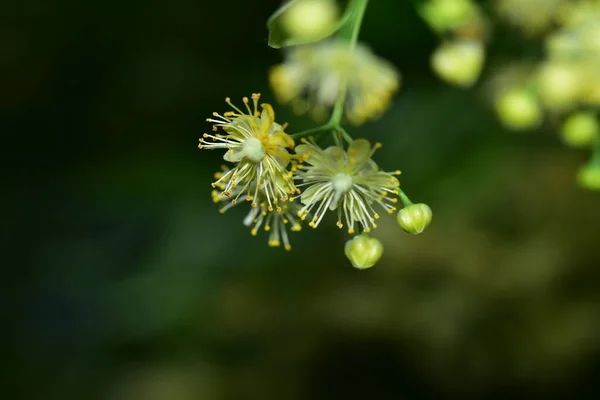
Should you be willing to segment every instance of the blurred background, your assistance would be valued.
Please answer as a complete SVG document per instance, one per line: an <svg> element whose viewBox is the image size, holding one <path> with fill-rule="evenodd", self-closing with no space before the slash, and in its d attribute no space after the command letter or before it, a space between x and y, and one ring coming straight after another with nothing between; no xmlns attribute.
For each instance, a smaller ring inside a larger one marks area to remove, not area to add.
<svg viewBox="0 0 600 400"><path fill-rule="evenodd" d="M0 32L0 100L4 196L0 197L3 215L2 364L4 389L10 399L192 400L197 399L294 399L504 398L526 393L541 397L559 394L587 398L600 397L600 312L599 196L575 186L575 173L589 154L565 148L550 128L515 135L500 126L479 90L450 89L429 70L429 55L438 42L408 1L388 0L371 1L360 36L376 53L392 61L403 74L403 86L391 109L380 119L351 132L384 143L376 159L385 170L402 169L402 187L414 201L427 202L434 211L434 221L425 234L413 237L401 231L392 217L383 219L375 235L386 245L380 264L364 272L353 269L342 250L347 237L331 223L292 235L293 252L268 247L265 234L252 238L242 221L246 211L240 206L221 216L210 198L212 175L221 165L221 153L197 150L197 139L211 127L204 120L214 111L226 111L224 100L261 92L264 101L275 103L267 82L268 68L282 60L282 53L267 46L266 18L280 5L279 1L126 1L27 0L2 5ZM484 75L493 70L497 58L519 59L536 53L538 44L499 24ZM277 121L289 121L291 133L315 126L308 118L294 116L287 106L276 106Z"/></svg>

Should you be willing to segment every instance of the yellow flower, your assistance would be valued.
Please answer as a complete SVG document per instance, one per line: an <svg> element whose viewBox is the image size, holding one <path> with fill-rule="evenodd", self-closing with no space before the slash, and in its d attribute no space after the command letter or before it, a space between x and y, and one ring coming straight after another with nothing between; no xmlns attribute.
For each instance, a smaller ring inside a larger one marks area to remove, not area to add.
<svg viewBox="0 0 600 400"><path fill-rule="evenodd" d="M202 149L226 149L224 160L236 164L213 183L213 187L222 187L222 194L226 197L231 197L234 204L240 197L245 195L246 200L253 201L253 206L257 205L257 199L260 195L265 201L269 210L273 210L273 205L277 205L279 201L286 201L290 195L297 192L292 176L287 167L293 157L289 153L287 148L294 148L294 140L284 132L284 126L275 122L273 107L268 104L261 104L262 111L258 110L259 94L252 94L253 108L250 107L248 98L243 98L247 113L241 110L232 104L228 97L225 101L235 110L226 112L222 115L215 113L207 121L214 123L213 131L217 132L221 128L224 133L204 134L198 147ZM235 190L239 185L240 189Z"/></svg>
<svg viewBox="0 0 600 400"><path fill-rule="evenodd" d="M350 123L357 125L381 115L387 108L393 95L399 87L400 75L390 63L376 56L364 45L359 44L352 49L347 41L329 40L312 45L301 46L291 49L285 62L272 68L270 74L270 81L274 91L280 101L284 103L291 102L297 113L311 112L314 119L323 120L341 96L345 99L345 113Z"/></svg>
<svg viewBox="0 0 600 400"><path fill-rule="evenodd" d="M268 240L268 245L272 247L279 247L282 242L284 247L288 252L291 248L287 229L289 225L290 231L301 231L301 225L300 220L297 216L300 206L289 199L281 202L274 208L270 208L264 193L260 191L256 200L243 221L244 225L251 227L251 235L256 236L261 227L269 233ZM221 204L220 212L223 213L240 203L229 201L230 196L223 195L223 191L227 187L227 183L230 170L224 165L221 171L214 174L217 181L216 187L221 190L213 190L212 194L213 202ZM243 191L239 185L233 188L232 196L237 197Z"/></svg>
<svg viewBox="0 0 600 400"><path fill-rule="evenodd" d="M363 231L368 232L377 226L375 222L379 217L373 206L378 205L391 215L396 209L399 182L394 175L399 175L400 171L390 172L381 171L377 165L371 158L374 153L381 145L372 146L366 139L357 139L350 144L347 151L335 145L323 150L313 142L305 140L303 144L296 147L296 152L304 156L307 165L299 165L294 178L302 182L298 187L306 187L301 196L301 202L305 205L298 214L303 220L309 213L314 215L309 225L314 228L318 226L327 210L337 211L338 217L337 226L342 229L344 220L350 234L354 234L356 225L362 225Z"/></svg>

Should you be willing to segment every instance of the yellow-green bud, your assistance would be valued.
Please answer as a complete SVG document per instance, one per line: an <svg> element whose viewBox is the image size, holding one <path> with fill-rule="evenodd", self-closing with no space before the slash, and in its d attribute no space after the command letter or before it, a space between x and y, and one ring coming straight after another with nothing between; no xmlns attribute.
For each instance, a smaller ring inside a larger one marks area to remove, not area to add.
<svg viewBox="0 0 600 400"><path fill-rule="evenodd" d="M568 117L564 122L560 131L563 142L568 145L574 147L584 147L589 146L592 144L599 133L600 128L596 116L591 112L578 112Z"/></svg>
<svg viewBox="0 0 600 400"><path fill-rule="evenodd" d="M484 59L484 46L478 41L470 39L464 39L445 43L436 49L432 55L431 60L432 67L439 77L451 84L463 87L471 86L478 78L482 70Z"/></svg>
<svg viewBox="0 0 600 400"><path fill-rule="evenodd" d="M541 102L548 107L557 110L563 110L574 106L581 92L581 80L578 70L569 65L556 63L545 63L538 72L536 83Z"/></svg>
<svg viewBox="0 0 600 400"><path fill-rule="evenodd" d="M332 30L332 26L336 23L338 16L338 7L334 0L297 0L283 16L283 23L286 29L291 36L298 37L305 39L318 38Z"/></svg>
<svg viewBox="0 0 600 400"><path fill-rule="evenodd" d="M578 172L577 178L578 184L582 187L587 189L596 191L600 191L600 165L589 164L580 168Z"/></svg>
<svg viewBox="0 0 600 400"><path fill-rule="evenodd" d="M543 114L542 109L535 95L524 89L512 89L501 94L496 100L495 106L498 116L504 125L513 130L522 130L536 127L541 123Z"/></svg>
<svg viewBox="0 0 600 400"><path fill-rule="evenodd" d="M475 4L470 0L430 0L421 7L421 15L432 28L439 31L449 30L466 23L476 14L477 10Z"/></svg>
<svg viewBox="0 0 600 400"><path fill-rule="evenodd" d="M432 210L427 204L421 203L410 205L400 210L397 215L397 221L401 228L408 233L413 234L420 234L428 227L432 220Z"/></svg>
<svg viewBox="0 0 600 400"><path fill-rule="evenodd" d="M545 46L547 55L549 59L556 60L567 60L572 59L573 55L578 54L580 51L581 42L578 38L571 35L567 35L562 31L546 35Z"/></svg>
<svg viewBox="0 0 600 400"><path fill-rule="evenodd" d="M359 235L347 241L345 245L345 254L355 268L360 269L366 269L375 265L380 259L383 253L383 245L379 240L363 234L364 235Z"/></svg>
<svg viewBox="0 0 600 400"><path fill-rule="evenodd" d="M596 24L589 25L585 31L582 39L586 50L593 54L598 54L600 51L600 24L596 23Z"/></svg>

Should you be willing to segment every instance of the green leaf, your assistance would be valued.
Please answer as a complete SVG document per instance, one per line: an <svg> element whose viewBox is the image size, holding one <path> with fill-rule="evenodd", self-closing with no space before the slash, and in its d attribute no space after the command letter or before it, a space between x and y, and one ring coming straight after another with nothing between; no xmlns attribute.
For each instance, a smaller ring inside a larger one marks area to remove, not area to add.
<svg viewBox="0 0 600 400"><path fill-rule="evenodd" d="M351 19L352 11L352 7L348 7L349 0L338 1L341 10L345 10L340 15L335 23L330 26L330 28L325 30L320 34L316 36L305 37L293 36L289 33L284 24L285 16L293 6L303 0L290 0L283 5L271 15L267 22L267 26L269 31L268 45L273 48L280 48L297 45L307 44L317 42L330 36L336 32Z"/></svg>

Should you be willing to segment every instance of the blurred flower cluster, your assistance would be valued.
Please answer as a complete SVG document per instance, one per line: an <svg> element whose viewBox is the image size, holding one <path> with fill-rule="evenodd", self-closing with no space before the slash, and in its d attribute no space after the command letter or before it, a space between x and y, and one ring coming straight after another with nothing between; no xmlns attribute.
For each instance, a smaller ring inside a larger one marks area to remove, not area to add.
<svg viewBox="0 0 600 400"><path fill-rule="evenodd" d="M330 39L315 44L296 47L289 50L285 62L272 68L270 74L271 85L280 102L291 103L295 111L300 114L310 111L313 118L320 121L325 120L331 112L339 98L343 95L345 116L352 125L359 125L370 119L379 117L389 105L392 97L399 87L399 75L395 68L388 62L375 56L366 45L360 43L354 48L349 47L347 41L336 39Z"/></svg>
<svg viewBox="0 0 600 400"><path fill-rule="evenodd" d="M482 12L477 4L471 0L428 0L420 6L419 11L421 16L427 23L441 38L442 43L435 49L431 56L431 67L440 78L449 83L461 87L471 87L477 80L481 72L485 58L485 46L487 23Z"/></svg>
<svg viewBox="0 0 600 400"><path fill-rule="evenodd" d="M594 149L590 162L582 167L578 175L578 183L587 189L600 190L600 128L598 117L600 106L600 0L496 0L492 10L499 19L520 30L528 39L540 42L542 56L530 62L512 62L505 68L499 68L492 73L489 85L495 111L502 124L511 130L520 131L538 128L545 122L556 126L563 142L570 147ZM432 59L432 68L445 81L456 86L465 87L473 85L479 77L483 66L484 54L483 45L489 25L481 10L472 0L427 0L420 8L422 17L435 31L454 38L433 52Z"/></svg>
<svg viewBox="0 0 600 400"><path fill-rule="evenodd" d="M259 93L243 99L244 106L239 108L226 98L231 110L208 119L213 125L213 134L205 133L200 140L199 149L221 149L225 151L224 160L229 163L215 175L213 201L221 205L222 213L245 199L251 207L244 221L254 236L262 228L269 233L268 245L275 247L282 246L287 250L291 249L288 231L300 231L302 221L309 219L309 227L317 228L329 211L337 214L337 227L346 227L348 235L358 235L346 243L345 252L352 265L361 269L373 266L382 256L383 246L379 240L368 235L376 227L380 212L393 214L400 199L406 207L399 211L398 220L401 228L412 234L421 233L431 221L432 212L425 204L414 205L399 187L398 170L386 172L373 160L374 152L382 146L365 139L353 139L341 124L347 122L356 126L381 115L388 107L400 84L400 75L392 64L374 55L367 46L358 42L358 35L368 0L351 0L343 4L330 0L293 0L284 4L269 20L270 47L286 47L286 61L272 68L269 77L276 96L283 103L290 103L297 113L309 113L316 120L329 120L325 124L306 131L287 134L287 125L276 122L273 106L259 103Z"/></svg>

